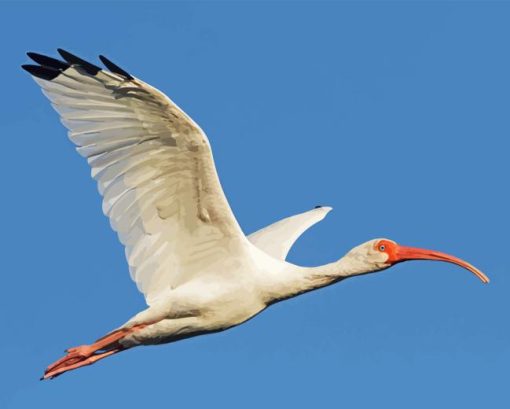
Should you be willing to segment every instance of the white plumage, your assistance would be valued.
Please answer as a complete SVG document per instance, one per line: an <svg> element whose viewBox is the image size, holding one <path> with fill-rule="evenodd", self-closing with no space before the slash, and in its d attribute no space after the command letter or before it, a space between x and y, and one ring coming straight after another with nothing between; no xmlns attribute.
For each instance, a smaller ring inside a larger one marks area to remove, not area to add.
<svg viewBox="0 0 510 409"><path fill-rule="evenodd" d="M77 68L71 67L52 81L36 79L61 117L62 123L69 129L69 137L77 146L78 152L87 159L103 199L103 211L124 245L131 275L150 306L165 293L191 279L195 271L190 271L198 259L208 262L216 257L228 257L229 249L239 247L245 240L223 194L215 169L209 144L203 131L170 100L158 91L139 80L125 81L120 75L100 71L93 78Z"/></svg>
<svg viewBox="0 0 510 409"><path fill-rule="evenodd" d="M280 260L285 260L292 246L299 237L309 228L323 219L333 208L321 206L307 212L288 217L247 236L251 243L268 254Z"/></svg>
<svg viewBox="0 0 510 409"><path fill-rule="evenodd" d="M57 111L79 153L87 160L103 200L103 210L124 246L131 276L144 296L149 307L131 319L124 325L93 344L70 349L69 354L46 369L45 378L50 378L72 369L87 365L121 350L141 344L154 344L225 329L244 322L274 302L332 283L349 276L380 270L411 257L398 256L405 249L386 239L372 240L355 248L339 261L316 268L299 267L285 261L288 252L295 241L308 228L324 218L331 208L321 207L282 220L246 237L232 213L218 179L209 142L204 132L180 108L161 92L129 74L105 58L100 58L112 72L107 72L63 50L59 50L65 62L31 52L29 56L41 65L25 65ZM436 252L434 257L418 257L454 262L468 268L485 281L485 276L473 267Z"/></svg>

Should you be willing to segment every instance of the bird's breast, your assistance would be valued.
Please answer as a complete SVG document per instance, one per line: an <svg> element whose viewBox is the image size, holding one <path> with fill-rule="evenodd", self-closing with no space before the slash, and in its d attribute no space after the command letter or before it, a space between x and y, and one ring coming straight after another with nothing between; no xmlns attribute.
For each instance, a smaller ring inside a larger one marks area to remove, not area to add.
<svg viewBox="0 0 510 409"><path fill-rule="evenodd" d="M252 317L265 308L265 304L261 298L259 293L253 284L247 281L239 280L237 282L216 280L203 280L188 288L183 293L184 297L187 301L191 300L194 307L207 324L219 328L237 325Z"/></svg>

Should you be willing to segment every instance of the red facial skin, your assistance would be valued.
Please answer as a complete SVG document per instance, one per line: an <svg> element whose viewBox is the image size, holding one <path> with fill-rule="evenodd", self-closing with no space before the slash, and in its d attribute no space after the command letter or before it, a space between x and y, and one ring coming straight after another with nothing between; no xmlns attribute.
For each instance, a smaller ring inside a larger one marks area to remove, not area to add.
<svg viewBox="0 0 510 409"><path fill-rule="evenodd" d="M401 246L389 240L379 240L375 245L375 249L388 255L387 263L391 265L401 262L411 260L430 260L448 262L458 265L470 271L478 277L482 282L487 283L489 282L489 278L474 266L459 258L447 254L432 250Z"/></svg>

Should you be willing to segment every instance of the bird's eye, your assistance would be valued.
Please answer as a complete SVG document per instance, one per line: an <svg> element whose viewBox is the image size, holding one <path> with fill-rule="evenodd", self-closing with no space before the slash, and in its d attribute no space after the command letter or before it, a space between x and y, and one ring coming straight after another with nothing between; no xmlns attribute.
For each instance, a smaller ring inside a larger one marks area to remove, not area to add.
<svg viewBox="0 0 510 409"><path fill-rule="evenodd" d="M386 249L385 244L384 246L383 244L379 246L379 250L381 251L385 251L385 247Z"/></svg>

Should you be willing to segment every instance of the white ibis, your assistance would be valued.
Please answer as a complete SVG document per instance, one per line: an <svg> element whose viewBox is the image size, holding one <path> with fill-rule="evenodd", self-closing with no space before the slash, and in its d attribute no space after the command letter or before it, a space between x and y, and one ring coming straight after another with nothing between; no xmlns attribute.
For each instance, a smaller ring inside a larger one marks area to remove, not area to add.
<svg viewBox="0 0 510 409"><path fill-rule="evenodd" d="M438 260L456 264L472 272L486 284L489 280L481 271L461 259L435 251L402 246L389 239L371 240L354 248L337 261L318 267L301 267L285 261L288 251L298 237L308 228L324 218L331 208L321 207L279 221L249 236L244 235L229 206L218 179L208 139L200 127L163 93L134 77L104 57L99 56L109 72L60 49L61 60L34 53L27 55L39 65L22 65L34 78L59 114L80 154L86 158L103 199L103 210L124 246L131 276L145 297L148 308L131 318L123 325L91 344L68 349L67 355L47 368L42 379L53 378L63 373L95 362L111 355L139 345L160 344L198 335L220 331L241 324L274 303L339 281L348 277L379 271L406 260Z"/></svg>

